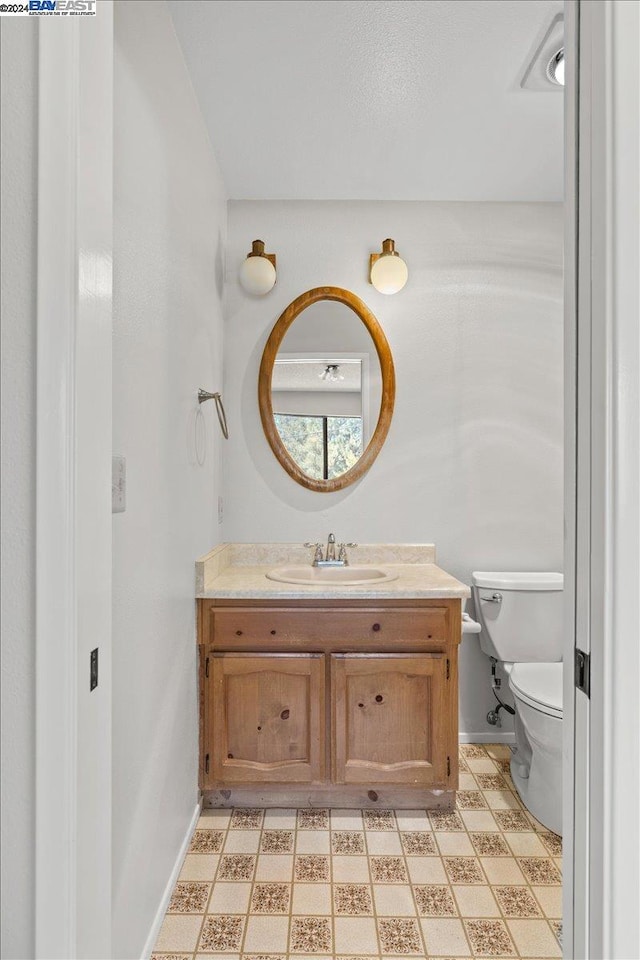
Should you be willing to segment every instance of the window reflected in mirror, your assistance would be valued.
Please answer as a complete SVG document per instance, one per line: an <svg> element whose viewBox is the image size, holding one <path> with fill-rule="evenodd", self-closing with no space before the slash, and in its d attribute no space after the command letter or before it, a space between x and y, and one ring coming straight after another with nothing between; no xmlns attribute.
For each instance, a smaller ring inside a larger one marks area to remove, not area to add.
<svg viewBox="0 0 640 960"><path fill-rule="evenodd" d="M322 358L287 357L280 354L274 365L272 380L272 400L275 424L286 450L306 475L317 480L329 480L340 476L352 468L359 460L364 450L363 369L367 358L326 357Z"/></svg>

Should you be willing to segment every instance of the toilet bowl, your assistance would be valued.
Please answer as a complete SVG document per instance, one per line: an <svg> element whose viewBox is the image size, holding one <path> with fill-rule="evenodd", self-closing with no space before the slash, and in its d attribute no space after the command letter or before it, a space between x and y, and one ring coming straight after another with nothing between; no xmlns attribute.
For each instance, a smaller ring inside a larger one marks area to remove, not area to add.
<svg viewBox="0 0 640 960"><path fill-rule="evenodd" d="M556 834L562 834L562 685L563 663L517 663L509 674L509 687L514 697L516 712L515 719L516 747L510 763L511 773L516 788L527 809L545 826Z"/></svg>
<svg viewBox="0 0 640 960"><path fill-rule="evenodd" d="M516 745L510 765L513 780L522 802L538 821L558 835L562 832L562 575L557 573L475 572L473 576L473 592L477 614L481 627L480 644L483 651L504 668L514 700Z"/></svg>

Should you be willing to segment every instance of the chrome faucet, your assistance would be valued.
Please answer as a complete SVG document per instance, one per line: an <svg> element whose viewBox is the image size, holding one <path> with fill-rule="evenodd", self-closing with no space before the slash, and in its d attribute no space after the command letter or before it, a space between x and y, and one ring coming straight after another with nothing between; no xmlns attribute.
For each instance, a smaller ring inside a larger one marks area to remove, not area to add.
<svg viewBox="0 0 640 960"><path fill-rule="evenodd" d="M335 544L336 542L334 533L329 533L327 543L325 559L325 562L329 562L336 561L335 548Z"/></svg>
<svg viewBox="0 0 640 960"><path fill-rule="evenodd" d="M326 552L324 556L322 546L320 543L305 542L304 546L314 549L314 557L312 563L313 567L327 567L325 566L337 567L348 566L349 564L346 547L356 547L358 543L342 543L338 544L338 554L336 559L336 539L334 534L330 533L327 540Z"/></svg>

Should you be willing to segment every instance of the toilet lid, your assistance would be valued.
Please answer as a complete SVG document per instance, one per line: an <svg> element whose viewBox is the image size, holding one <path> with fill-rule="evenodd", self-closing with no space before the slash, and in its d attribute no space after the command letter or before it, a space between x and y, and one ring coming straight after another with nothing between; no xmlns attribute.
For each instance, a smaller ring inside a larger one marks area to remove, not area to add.
<svg viewBox="0 0 640 960"><path fill-rule="evenodd" d="M515 663L509 678L509 685L515 695L535 708L553 716L562 717L563 697L563 665L560 661L556 663Z"/></svg>

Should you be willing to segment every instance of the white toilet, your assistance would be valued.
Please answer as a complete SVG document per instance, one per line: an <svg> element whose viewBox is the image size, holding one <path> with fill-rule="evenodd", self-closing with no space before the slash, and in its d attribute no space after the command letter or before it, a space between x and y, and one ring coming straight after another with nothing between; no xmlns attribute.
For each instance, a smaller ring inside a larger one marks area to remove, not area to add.
<svg viewBox="0 0 640 960"><path fill-rule="evenodd" d="M480 644L485 654L499 661L509 678L509 686L515 700L515 724L516 748L511 761L511 774L521 799L530 812L546 827L559 835L562 831L562 675L563 577L560 573L488 572L479 571L472 574L473 592L477 617L481 625Z"/></svg>

